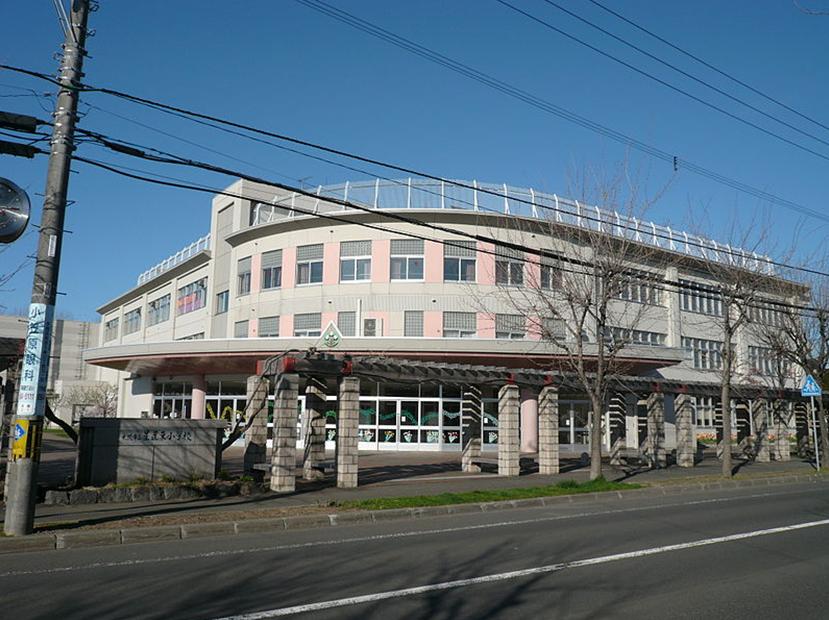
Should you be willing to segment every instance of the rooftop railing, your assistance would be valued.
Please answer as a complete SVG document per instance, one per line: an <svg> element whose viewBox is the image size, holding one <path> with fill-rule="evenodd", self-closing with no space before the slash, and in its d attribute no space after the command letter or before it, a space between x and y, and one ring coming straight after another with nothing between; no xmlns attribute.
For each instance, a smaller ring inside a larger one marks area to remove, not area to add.
<svg viewBox="0 0 829 620"><path fill-rule="evenodd" d="M352 182L316 187L313 212L354 211L344 206L325 202L331 198L374 209L461 209L541 219L598 231L706 260L711 260L769 274L775 273L770 258L706 238L606 209L532 189L468 181L441 181L408 178L401 180L380 180ZM270 203L259 202L254 209L253 225L304 215L293 210L299 197L306 205L309 198L297 193L276 196Z"/></svg>
<svg viewBox="0 0 829 620"><path fill-rule="evenodd" d="M151 268L145 271L138 276L137 283L138 286L150 280L180 264L200 252L209 249L210 245L210 233L187 246L175 254Z"/></svg>

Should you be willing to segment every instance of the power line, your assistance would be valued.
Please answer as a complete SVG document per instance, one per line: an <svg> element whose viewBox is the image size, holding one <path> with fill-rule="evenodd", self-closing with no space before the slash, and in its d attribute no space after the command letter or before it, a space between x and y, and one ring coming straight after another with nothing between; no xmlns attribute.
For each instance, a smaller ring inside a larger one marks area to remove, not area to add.
<svg viewBox="0 0 829 620"><path fill-rule="evenodd" d="M717 67L646 28L596 0L588 0L593 4L610 14L659 41L678 52L688 57L754 93L770 101L800 117L824 129L829 130L829 126L805 114L743 81L731 74Z"/></svg>
<svg viewBox="0 0 829 620"><path fill-rule="evenodd" d="M693 173L759 199L815 219L829 222L829 215L793 201L783 198L688 161L570 112L551 103L491 78L478 76L472 68L469 73L450 64L456 62L444 56L446 63L402 45L405 49L473 79L540 109L631 147L655 158L688 170ZM202 121L207 120L319 150L427 178L438 178L433 175L415 171L406 167L389 164L311 142L218 117L193 111L108 88L83 85L83 89L90 92L99 92L134 102L170 114L190 117L191 121L209 125ZM0 68L39 78L54 83L54 79L45 74L23 68L0 64ZM377 36L373 32L366 30L370 34ZM448 179L447 183L456 184ZM460 68L466 66L457 63ZM364 28L355 25L359 30Z"/></svg>
<svg viewBox="0 0 829 620"><path fill-rule="evenodd" d="M633 71L724 115L738 122L755 129L769 136L822 159L829 161L829 156L797 142L731 112L690 92L611 54L573 35L543 19L511 4L505 0L495 0L500 4L557 33ZM803 131L798 128L783 121L777 119L748 104L743 104L811 138L829 146L829 143L818 137ZM739 102L741 101L711 86L726 96ZM682 72L694 79L692 75Z"/></svg>
<svg viewBox="0 0 829 620"><path fill-rule="evenodd" d="M124 144L131 148L152 150L163 157L173 157L177 163L185 163L187 159L153 148L121 140L117 141L102 134L88 130L78 129L83 133L98 141L102 146L121 153L143 157L142 153L133 153L118 144ZM320 161L352 171L369 175L374 174L368 171L318 156L264 141L268 144ZM783 268L828 277L829 273L778 261L764 256L761 261ZM488 189L456 181L451 181L438 177L429 177L427 174L427 178L495 196L501 199L503 195ZM564 213L561 209L517 197L511 197L513 201L554 213ZM452 201L478 209L502 215L500 211L484 207L455 196ZM745 253L726 247L716 249L719 252L737 258L745 259ZM585 212L578 216L582 219L595 222L601 227L609 222ZM681 243L706 250L712 249L703 243L689 239ZM403 181L380 176L378 178L403 187L408 185ZM651 236L674 242L672 237L664 233L654 231ZM437 196L441 194L418 186L417 191ZM626 231L635 231L629 223L622 226L614 223L615 228L622 228ZM242 176L240 172L227 170L223 173L233 176ZM269 181L258 180L269 185Z"/></svg>

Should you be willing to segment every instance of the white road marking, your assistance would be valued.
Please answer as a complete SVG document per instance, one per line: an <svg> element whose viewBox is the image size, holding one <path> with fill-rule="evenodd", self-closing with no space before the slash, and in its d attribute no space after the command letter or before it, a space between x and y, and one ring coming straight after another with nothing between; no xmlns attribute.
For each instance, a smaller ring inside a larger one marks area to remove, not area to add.
<svg viewBox="0 0 829 620"><path fill-rule="evenodd" d="M389 591L274 609L246 614L225 617L218 620L263 620L279 617L412 596L432 592L459 588L487 583L498 582L538 575L548 574L574 568L584 567L707 546L810 528L829 525L829 519L815 521L697 540L684 543L655 547L579 560L469 578Z"/></svg>
<svg viewBox="0 0 829 620"><path fill-rule="evenodd" d="M803 494L799 491L771 492L679 502L656 504L645 506L561 515L556 515L519 520L502 521L490 523L423 530L406 531L338 539L331 539L309 542L205 552L153 558L133 559L37 569L0 572L0 578L61 573L102 568L125 567L168 562L215 558L249 554L301 549L307 548L379 541L390 539L436 535L448 533L559 521L581 518L638 512L678 507L729 502L793 494ZM119 547L125 551L130 547ZM469 513L476 515L485 513Z"/></svg>

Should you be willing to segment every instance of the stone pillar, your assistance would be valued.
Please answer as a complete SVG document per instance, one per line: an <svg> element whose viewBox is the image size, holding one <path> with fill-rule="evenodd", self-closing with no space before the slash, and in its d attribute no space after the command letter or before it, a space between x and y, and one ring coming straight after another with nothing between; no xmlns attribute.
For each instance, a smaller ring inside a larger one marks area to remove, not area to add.
<svg viewBox="0 0 829 620"><path fill-rule="evenodd" d="M532 389L524 388L520 390L520 451L533 453L538 451L538 407L539 409L538 395Z"/></svg>
<svg viewBox="0 0 829 620"><path fill-rule="evenodd" d="M791 460L791 450L788 436L791 420L791 412L787 401L780 399L775 399L772 403L772 418L771 422L775 438L773 446L773 456L776 461L787 461Z"/></svg>
<svg viewBox="0 0 829 620"><path fill-rule="evenodd" d="M796 401L794 404L794 415L797 444L797 453L799 457L804 458L811 455L813 447L812 434L810 431L810 417L807 403L804 401Z"/></svg>
<svg viewBox="0 0 829 620"><path fill-rule="evenodd" d="M499 424L498 447L498 474L504 476L518 476L520 472L519 418L519 394L518 387L513 384L507 384L500 389L498 397Z"/></svg>
<svg viewBox="0 0 829 620"><path fill-rule="evenodd" d="M273 444L271 462L270 490L279 493L290 493L295 491L297 406L298 398L298 375L294 373L286 373L277 377L277 382L275 386L275 400L273 420Z"/></svg>
<svg viewBox="0 0 829 620"><path fill-rule="evenodd" d="M648 395L647 400L647 453L652 467L659 468L664 468L667 464L665 445L664 408L664 394L655 392Z"/></svg>
<svg viewBox="0 0 829 620"><path fill-rule="evenodd" d="M196 375L192 377L191 404L191 419L205 419L205 404L206 380L204 375Z"/></svg>
<svg viewBox="0 0 829 620"><path fill-rule="evenodd" d="M626 449L627 423L627 399L625 394L618 392L611 395L608 405L608 415L610 442L610 465L622 465Z"/></svg>
<svg viewBox="0 0 829 620"><path fill-rule="evenodd" d="M472 473L481 472L480 465L476 464L481 455L482 407L480 390L474 386L465 386L462 397L462 416L463 428L462 433L463 441L462 464L462 471Z"/></svg>
<svg viewBox="0 0 829 620"><path fill-rule="evenodd" d="M726 445L731 449L731 438L725 438L723 434L723 408L721 400L715 397L714 410L714 418L716 433L716 454L718 459L722 461L723 455L723 451ZM731 415L730 406L725 408L727 411L727 415ZM732 433L734 426L732 423Z"/></svg>
<svg viewBox="0 0 829 620"><path fill-rule="evenodd" d="M548 385L543 387L539 395L539 417L538 421L539 431L538 459L539 473L548 475L559 473L559 445L558 428L559 424L558 401L558 392L556 387Z"/></svg>
<svg viewBox="0 0 829 620"><path fill-rule="evenodd" d="M677 465L681 467L692 467L695 465L696 443L696 438L693 423L693 411L691 399L688 394L676 394L674 398L674 409L676 417L676 435Z"/></svg>
<svg viewBox="0 0 829 620"><path fill-rule="evenodd" d="M338 400L338 412L336 442L336 471L338 488L356 488L358 484L358 440L359 410L359 378L351 376L345 376L340 380Z"/></svg>
<svg viewBox="0 0 829 620"><path fill-rule="evenodd" d="M325 380L309 377L306 382L305 397L305 409L302 422L304 439L303 470L303 480L315 480L323 478L324 474L321 463L324 459L325 453L325 424L326 398L327 394Z"/></svg>
<svg viewBox="0 0 829 620"><path fill-rule="evenodd" d="M753 419L754 433L752 445L752 453L757 462L770 462L769 440L768 435L769 427L768 404L765 399L757 399L752 402L751 412Z"/></svg>
<svg viewBox="0 0 829 620"><path fill-rule="evenodd" d="M735 411L737 438L737 443L742 454L751 453L752 434L751 433L751 415L748 401L744 400L738 400L735 404Z"/></svg>
<svg viewBox="0 0 829 620"><path fill-rule="evenodd" d="M247 379L247 420L248 426L244 434L245 449L244 456L244 473L253 476L260 481L265 473L255 469L254 465L266 463L267 458L268 414L268 398L270 386L270 380L266 378L257 376L252 376Z"/></svg>

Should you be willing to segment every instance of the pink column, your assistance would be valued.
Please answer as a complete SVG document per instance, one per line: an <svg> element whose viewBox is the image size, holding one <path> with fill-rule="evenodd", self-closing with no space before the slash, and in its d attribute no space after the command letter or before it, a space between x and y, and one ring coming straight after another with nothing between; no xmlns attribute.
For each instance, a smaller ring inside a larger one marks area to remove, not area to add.
<svg viewBox="0 0 829 620"><path fill-rule="evenodd" d="M532 255L527 255L527 260L524 265L525 274L525 278L527 286L536 291L540 290L541 279L540 276L540 260L538 256Z"/></svg>
<svg viewBox="0 0 829 620"><path fill-rule="evenodd" d="M328 242L324 244L323 267L323 285L337 284L339 281L339 242Z"/></svg>
<svg viewBox="0 0 829 620"><path fill-rule="evenodd" d="M296 268L296 247L283 248L282 257L282 289L295 288Z"/></svg>
<svg viewBox="0 0 829 620"><path fill-rule="evenodd" d="M443 282L443 245L433 241L426 241L424 244L424 281L428 283L438 283Z"/></svg>
<svg viewBox="0 0 829 620"><path fill-rule="evenodd" d="M536 452L538 449L538 395L532 390L522 388L520 394L520 437L521 443L520 448L521 452Z"/></svg>
<svg viewBox="0 0 829 620"><path fill-rule="evenodd" d="M478 337L482 339L495 339L496 335L494 315L487 313L478 312L477 315L477 327Z"/></svg>
<svg viewBox="0 0 829 620"><path fill-rule="evenodd" d="M251 293L253 294L258 293L261 289L261 253L257 254L254 254L251 259Z"/></svg>
<svg viewBox="0 0 829 620"><path fill-rule="evenodd" d="M495 247L493 243L478 242L477 265L477 279L479 284L486 285L495 285L495 256L489 252L494 252Z"/></svg>
<svg viewBox="0 0 829 620"><path fill-rule="evenodd" d="M424 311L424 337L438 338L442 336L442 311Z"/></svg>
<svg viewBox="0 0 829 620"><path fill-rule="evenodd" d="M191 419L205 419L205 404L206 380L204 375L195 375L192 379L191 404Z"/></svg>
<svg viewBox="0 0 829 620"><path fill-rule="evenodd" d="M280 337L293 337L293 315L288 315L282 314L280 317L279 333Z"/></svg>
<svg viewBox="0 0 829 620"><path fill-rule="evenodd" d="M372 282L377 283L388 283L390 280L390 239L382 239L372 241Z"/></svg>

